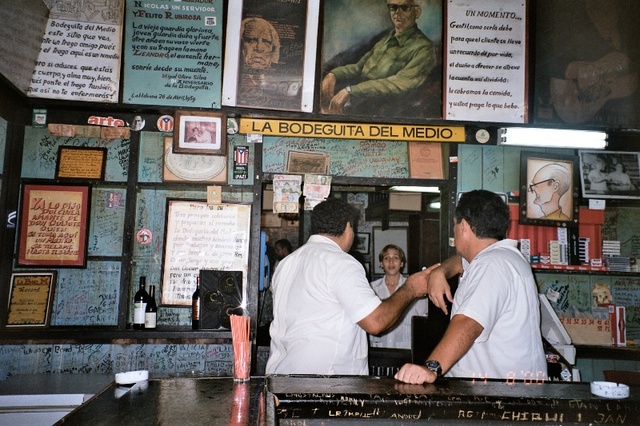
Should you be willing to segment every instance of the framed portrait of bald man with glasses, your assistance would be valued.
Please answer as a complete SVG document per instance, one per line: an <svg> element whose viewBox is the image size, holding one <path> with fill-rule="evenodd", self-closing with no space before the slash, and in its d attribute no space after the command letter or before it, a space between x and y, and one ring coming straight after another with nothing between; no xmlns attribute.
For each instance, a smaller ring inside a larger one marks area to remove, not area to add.
<svg viewBox="0 0 640 426"><path fill-rule="evenodd" d="M572 228L578 226L578 218L579 206L578 197L580 192L578 160L578 156L525 151L521 153L520 176L520 224L541 225Z"/></svg>

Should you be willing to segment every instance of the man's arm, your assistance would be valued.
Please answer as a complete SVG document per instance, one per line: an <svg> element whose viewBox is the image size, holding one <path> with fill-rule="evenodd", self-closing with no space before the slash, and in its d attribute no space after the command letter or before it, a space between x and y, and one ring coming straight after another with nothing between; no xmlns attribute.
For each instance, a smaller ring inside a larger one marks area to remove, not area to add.
<svg viewBox="0 0 640 426"><path fill-rule="evenodd" d="M359 321L358 325L368 333L376 335L383 332L392 326L399 320L406 309L413 300L417 298L426 297L427 285L431 271L440 264L436 264L427 269L410 275L402 286L388 298L383 301L377 308L366 317Z"/></svg>
<svg viewBox="0 0 640 426"><path fill-rule="evenodd" d="M442 368L443 374L447 371L470 349L476 338L483 332L483 327L477 322L471 318L461 314L457 314L452 318L442 339L427 359L439 361ZM407 363L403 366L394 377L398 380L403 382L412 384L433 383L437 378L436 373L426 368L425 366Z"/></svg>
<svg viewBox="0 0 640 426"><path fill-rule="evenodd" d="M428 288L427 292L430 299L434 305L442 310L446 314L448 314L447 303L446 305L445 297L450 302L454 301L447 279L451 278L462 273L463 272L462 263L462 258L456 254L443 261L439 267L433 270L429 277Z"/></svg>

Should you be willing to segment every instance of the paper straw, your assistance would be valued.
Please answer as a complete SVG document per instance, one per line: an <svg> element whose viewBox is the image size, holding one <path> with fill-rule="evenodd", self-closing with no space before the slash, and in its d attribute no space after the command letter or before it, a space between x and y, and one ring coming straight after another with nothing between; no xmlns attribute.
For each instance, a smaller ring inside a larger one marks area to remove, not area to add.
<svg viewBox="0 0 640 426"><path fill-rule="evenodd" d="M250 330L250 316L235 315L231 315L230 319L232 335L232 339L234 363L234 381L244 381L249 380L250 366L250 344L249 340Z"/></svg>

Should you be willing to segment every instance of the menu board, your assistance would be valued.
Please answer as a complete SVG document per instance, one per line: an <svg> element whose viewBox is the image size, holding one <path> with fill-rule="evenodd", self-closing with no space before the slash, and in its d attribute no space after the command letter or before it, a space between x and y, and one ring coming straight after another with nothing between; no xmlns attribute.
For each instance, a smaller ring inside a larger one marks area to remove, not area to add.
<svg viewBox="0 0 640 426"><path fill-rule="evenodd" d="M166 225L165 244L162 273L162 291L161 304L166 305L191 306L191 298L196 286L196 280L201 270L243 271L243 301L246 301L246 283L248 272L251 206L242 204L208 204L204 201L168 200Z"/></svg>

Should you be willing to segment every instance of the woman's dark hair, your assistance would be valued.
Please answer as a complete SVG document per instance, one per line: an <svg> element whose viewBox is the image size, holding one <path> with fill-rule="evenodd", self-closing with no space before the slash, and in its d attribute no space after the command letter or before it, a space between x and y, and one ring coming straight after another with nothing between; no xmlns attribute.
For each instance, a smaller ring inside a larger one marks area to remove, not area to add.
<svg viewBox="0 0 640 426"><path fill-rule="evenodd" d="M333 236L340 236L344 231L347 223L351 223L354 228L356 213L355 209L345 201L341 199L331 197L315 206L311 214L311 234L325 234Z"/></svg>
<svg viewBox="0 0 640 426"><path fill-rule="evenodd" d="M470 226L474 234L479 238L492 238L498 240L502 240L506 237L510 222L509 208L500 196L490 191L482 190L475 190L462 194L458 202L455 213L455 217L456 223L460 223L464 218Z"/></svg>

